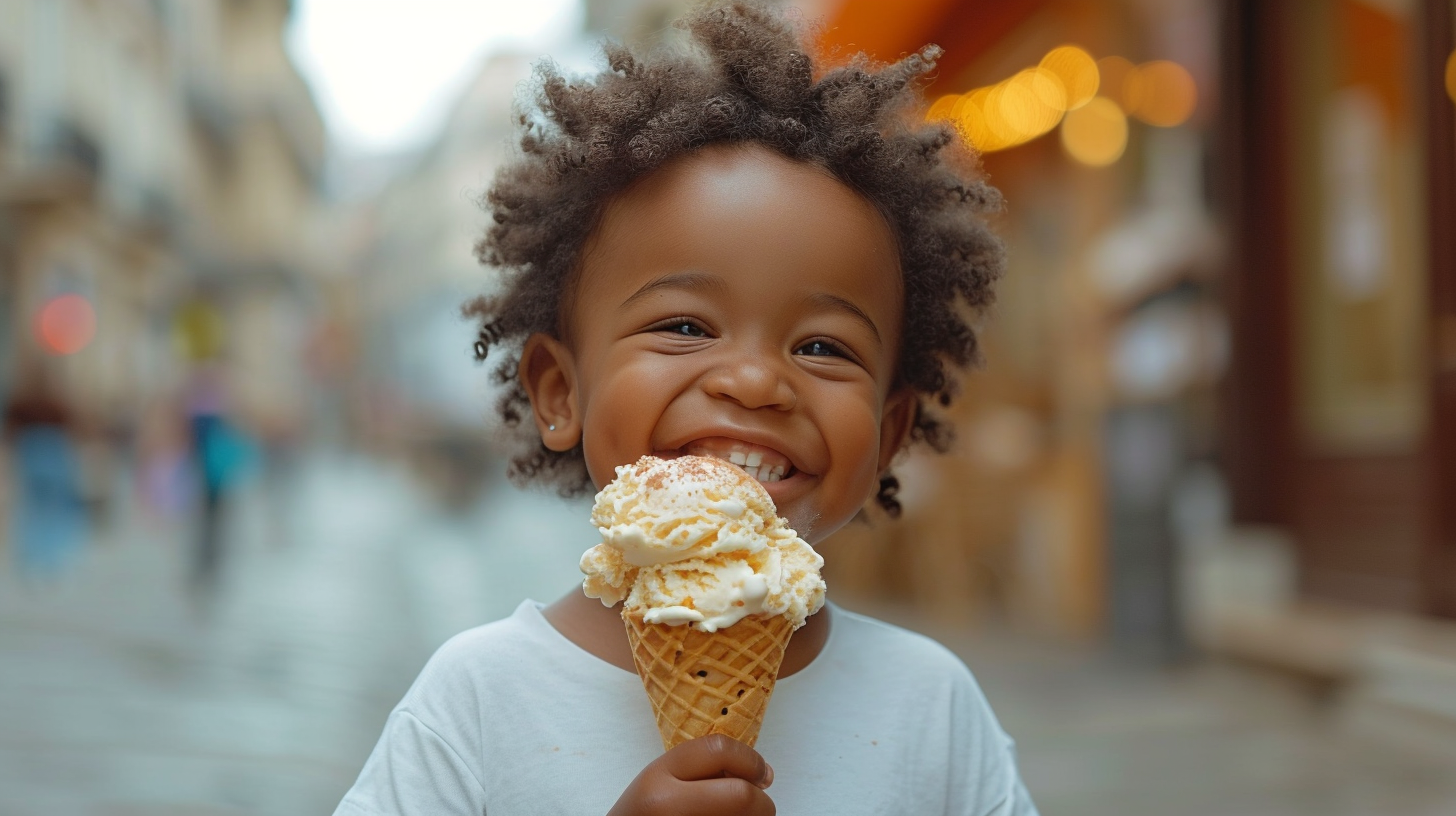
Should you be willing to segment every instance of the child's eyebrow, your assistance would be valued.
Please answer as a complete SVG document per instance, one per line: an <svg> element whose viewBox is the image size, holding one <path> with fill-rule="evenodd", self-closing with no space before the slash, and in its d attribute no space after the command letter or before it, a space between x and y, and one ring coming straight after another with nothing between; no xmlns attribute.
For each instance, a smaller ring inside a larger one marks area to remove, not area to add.
<svg viewBox="0 0 1456 816"><path fill-rule="evenodd" d="M866 312L851 301L839 296L827 293L817 293L805 299L809 305L819 308L842 312L862 323L870 330L877 342L883 343L883 340L875 323Z"/></svg>
<svg viewBox="0 0 1456 816"><path fill-rule="evenodd" d="M649 281L621 303L623 307L635 302L658 290L667 288L694 291L704 291L712 293L723 293L726 288L726 282L718 276L703 272L687 271L666 274Z"/></svg>

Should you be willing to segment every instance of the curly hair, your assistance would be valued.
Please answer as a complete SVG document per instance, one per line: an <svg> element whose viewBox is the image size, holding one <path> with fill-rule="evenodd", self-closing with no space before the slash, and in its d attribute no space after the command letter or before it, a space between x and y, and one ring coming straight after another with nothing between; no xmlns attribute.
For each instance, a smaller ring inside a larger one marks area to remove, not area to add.
<svg viewBox="0 0 1456 816"><path fill-rule="evenodd" d="M979 175L974 155L949 125L920 121L920 81L933 71L941 50L932 44L889 65L877 65L860 53L839 67L818 71L795 23L764 3L744 0L700 7L676 24L690 34L689 47L642 55L618 43L605 43L606 69L586 80L570 80L548 61L537 66L533 102L517 109L521 153L499 170L483 202L494 220L475 249L479 261L502 272L500 291L471 300L462 311L480 323L474 355L482 362L494 347L508 350L494 371L494 381L507 387L497 405L507 429L514 429L525 446L511 460L509 474L516 483L538 480L555 484L564 496L591 490L580 443L572 451L551 451L521 421L532 415L526 392L516 378L523 341L536 331L562 337L562 304L570 292L580 253L609 199L668 161L714 143L753 143L825 170L873 204L889 224L898 246L904 293L904 320L896 386L910 388L917 397L911 438L944 452L950 441L950 428L934 415L957 391L952 373L978 362L977 337L971 321L992 302L992 286L1004 267L1004 248L985 222L986 214L1000 209L1000 194ZM878 501L893 516L899 513L894 476L883 476Z"/></svg>

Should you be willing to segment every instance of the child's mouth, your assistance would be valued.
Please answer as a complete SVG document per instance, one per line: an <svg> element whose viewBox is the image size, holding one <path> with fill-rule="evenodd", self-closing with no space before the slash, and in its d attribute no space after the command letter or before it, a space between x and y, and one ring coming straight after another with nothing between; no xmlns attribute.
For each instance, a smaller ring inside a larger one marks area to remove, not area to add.
<svg viewBox="0 0 1456 816"><path fill-rule="evenodd" d="M682 453L688 455L707 456L726 461L738 466L755 479L762 483L776 482L793 475L796 471L788 458L779 452L769 448L726 438L701 439L683 447Z"/></svg>

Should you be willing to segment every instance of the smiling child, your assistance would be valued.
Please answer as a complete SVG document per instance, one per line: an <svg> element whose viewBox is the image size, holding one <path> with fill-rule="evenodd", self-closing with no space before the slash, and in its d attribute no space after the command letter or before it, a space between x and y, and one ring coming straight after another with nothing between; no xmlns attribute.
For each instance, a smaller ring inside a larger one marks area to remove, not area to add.
<svg viewBox="0 0 1456 816"><path fill-rule="evenodd" d="M639 456L695 454L760 462L754 473L799 536L816 545L858 514L871 497L897 515L891 461L910 442L944 448L948 436L934 412L954 395L954 372L975 361L977 341L968 319L990 302L1003 251L982 220L1000 201L975 172L974 158L949 128L918 121L916 82L934 68L934 46L881 68L861 57L840 68L816 69L792 24L765 6L744 2L705 7L682 21L697 49L641 56L608 44L608 70L581 82L542 67L535 106L522 112L522 154L500 172L487 200L495 221L478 248L483 261L504 271L504 289L466 307L483 324L476 355L503 349L501 414L525 444L510 469L517 481L549 483L570 494L600 487ZM696 739L663 753L618 612L575 590L548 606L525 601L511 618L459 634L440 649L388 720L383 737L337 813L524 814L942 814L1022 816L1036 813L1017 772L1013 748L964 664L933 641L829 605L792 637L757 751L721 736Z"/></svg>

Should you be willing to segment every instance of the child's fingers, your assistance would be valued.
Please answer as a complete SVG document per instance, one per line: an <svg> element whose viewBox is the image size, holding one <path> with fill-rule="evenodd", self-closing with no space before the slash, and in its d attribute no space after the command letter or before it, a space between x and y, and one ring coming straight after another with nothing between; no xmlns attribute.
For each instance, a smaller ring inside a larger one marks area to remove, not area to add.
<svg viewBox="0 0 1456 816"><path fill-rule="evenodd" d="M745 744L723 735L711 735L684 742L663 757L668 761L667 770L678 779L687 781L716 779L725 775L746 781L760 788L767 788L773 781L773 772L761 755Z"/></svg>
<svg viewBox="0 0 1456 816"><path fill-rule="evenodd" d="M771 798L760 788L736 778L720 778L692 782L692 799L695 810L704 813L730 813L739 816L776 816L776 807Z"/></svg>

